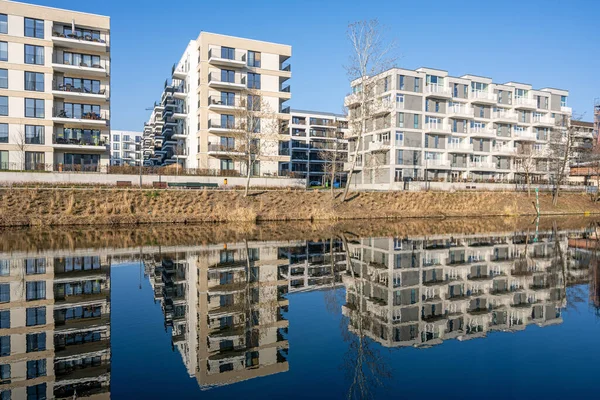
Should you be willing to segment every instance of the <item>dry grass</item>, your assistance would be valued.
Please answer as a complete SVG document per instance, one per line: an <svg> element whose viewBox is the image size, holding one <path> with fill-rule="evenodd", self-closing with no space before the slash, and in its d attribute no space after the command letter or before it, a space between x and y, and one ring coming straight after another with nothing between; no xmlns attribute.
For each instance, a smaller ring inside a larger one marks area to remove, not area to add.
<svg viewBox="0 0 600 400"><path fill-rule="evenodd" d="M0 226L45 225L69 225L171 223L229 222L252 223L259 221L339 221L357 219L392 219L416 217L466 217L535 215L534 198L521 193L467 192L384 192L352 194L346 203L332 202L329 192L313 191L273 191L258 193L246 198L240 192L208 191L145 191L126 189L102 190L54 189L6 189L0 189ZM591 202L587 196L582 194L566 194L561 196L558 207L551 206L551 196L544 194L539 196L541 212L545 215L600 213L600 205Z"/></svg>

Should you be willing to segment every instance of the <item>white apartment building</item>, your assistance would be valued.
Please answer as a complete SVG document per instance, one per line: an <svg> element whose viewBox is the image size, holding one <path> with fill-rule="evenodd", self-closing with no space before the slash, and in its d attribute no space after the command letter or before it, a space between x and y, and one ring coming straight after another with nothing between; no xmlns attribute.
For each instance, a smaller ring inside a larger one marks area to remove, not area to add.
<svg viewBox="0 0 600 400"><path fill-rule="evenodd" d="M241 110L247 109L249 92L262 98L262 107L268 108L270 119L260 121L260 133L265 133L265 141L273 145L262 153L255 167L255 175L278 175L289 163L289 155L279 155L278 142L290 139L286 130L290 117L287 102L291 97L291 90L287 82L291 77L291 68L287 61L291 56L291 46L202 32L196 40L190 41L182 57L172 69L172 77L165 82L163 93L144 128L144 164L162 166L178 163L184 167L211 170L218 174L231 175L245 172L240 161L241 155L235 136L236 128L244 124L239 117Z"/></svg>
<svg viewBox="0 0 600 400"><path fill-rule="evenodd" d="M289 166L282 165L282 173L287 170L293 176L307 179L309 183L323 185L331 180L331 174L334 161L336 165L336 183L345 184L347 175L344 171L344 162L347 158L348 141L344 138L348 131L348 123L345 115L313 111L291 110L291 121L289 125L289 139L279 143L279 155L290 155L290 162Z"/></svg>
<svg viewBox="0 0 600 400"><path fill-rule="evenodd" d="M110 138L110 164L117 166L127 165L132 166L139 166L142 162L142 152L143 132L130 131L112 130Z"/></svg>
<svg viewBox="0 0 600 400"><path fill-rule="evenodd" d="M58 170L78 169L95 170L109 162L108 149L104 137L108 137L110 126L110 23L109 17L27 4L12 1L0 0L0 169L24 170Z"/></svg>
<svg viewBox="0 0 600 400"><path fill-rule="evenodd" d="M359 153L352 185L360 188L401 189L405 180L496 182L522 179L515 162L515 155L526 145L531 144L537 159L534 181L549 180L548 140L557 120L572 113L567 104L568 91L555 88L533 89L531 85L513 82L503 84L493 83L492 79L474 75L450 76L447 71L428 68L412 70L394 68L375 76L376 109L368 123ZM353 92L344 99L351 115L358 112L360 84L354 81ZM353 157L357 137L351 133L349 137L349 157Z"/></svg>

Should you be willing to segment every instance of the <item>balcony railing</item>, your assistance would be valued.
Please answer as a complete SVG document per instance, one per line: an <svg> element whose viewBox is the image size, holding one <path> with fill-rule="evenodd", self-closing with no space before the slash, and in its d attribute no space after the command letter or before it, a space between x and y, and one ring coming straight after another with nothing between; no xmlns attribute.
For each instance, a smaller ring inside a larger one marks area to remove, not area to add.
<svg viewBox="0 0 600 400"><path fill-rule="evenodd" d="M222 76L218 73L210 73L208 76L208 82L227 83L232 84L245 85L246 83L246 78L243 76L239 74L235 74L233 78L234 79L222 79Z"/></svg>
<svg viewBox="0 0 600 400"><path fill-rule="evenodd" d="M491 169L495 169L496 165L495 164L491 162L477 161L469 161L468 163L468 167L471 168Z"/></svg>
<svg viewBox="0 0 600 400"><path fill-rule="evenodd" d="M518 119L518 115L516 113L512 112L506 112L497 111L493 112L492 117L494 119L500 119L504 120L515 121Z"/></svg>
<svg viewBox="0 0 600 400"><path fill-rule="evenodd" d="M472 144L464 142L459 142L461 143L448 143L447 148L450 150L471 150L473 149Z"/></svg>
<svg viewBox="0 0 600 400"><path fill-rule="evenodd" d="M370 142L369 145L369 149L374 151L381 150L389 150L391 144L390 141L376 141L374 142Z"/></svg>
<svg viewBox="0 0 600 400"><path fill-rule="evenodd" d="M80 35L76 33L65 34L57 31L53 31L51 36L56 37L70 39L94 43L98 43L105 44L106 42L106 34L101 33L99 36L86 34L82 34Z"/></svg>
<svg viewBox="0 0 600 400"><path fill-rule="evenodd" d="M62 91L72 93L88 94L105 95L107 94L106 86L102 86L96 90L92 88L78 87L74 87L73 85L60 83L58 82L53 82L53 86L52 89L56 91Z"/></svg>
<svg viewBox="0 0 600 400"><path fill-rule="evenodd" d="M497 99L497 95L493 93L486 91L479 90L475 90L470 92L469 97L472 100L479 100L496 101Z"/></svg>
<svg viewBox="0 0 600 400"><path fill-rule="evenodd" d="M515 137L519 138L536 140L537 139L537 135L531 131L527 129L528 130L516 130L516 128L513 132L514 136Z"/></svg>
<svg viewBox="0 0 600 400"><path fill-rule="evenodd" d="M467 116L472 117L474 114L474 109L471 107L458 105L454 105L450 107L449 106L447 114L453 114L463 116Z"/></svg>
<svg viewBox="0 0 600 400"><path fill-rule="evenodd" d="M451 130L451 126L442 122L432 121L430 121L425 124L426 131L427 130L441 132L450 132Z"/></svg>
<svg viewBox="0 0 600 400"><path fill-rule="evenodd" d="M428 94L437 94L449 96L451 95L451 91L450 87L438 84L428 84L430 85L426 85L426 90L424 91Z"/></svg>
<svg viewBox="0 0 600 400"><path fill-rule="evenodd" d="M54 109L52 116L58 118L78 119L89 120L95 120L104 121L108 120L107 112L103 111L99 113L93 112L82 113L81 115L77 115L73 114L69 111L62 109Z"/></svg>
<svg viewBox="0 0 600 400"><path fill-rule="evenodd" d="M478 134L485 135L496 136L496 132L492 127L488 126L482 127L484 126L472 126L474 127L470 127L470 133L473 134Z"/></svg>
<svg viewBox="0 0 600 400"><path fill-rule="evenodd" d="M65 61L62 57L58 57L58 55L54 55L56 56L52 59L54 64L59 64L68 66L83 67L99 69L105 69L106 67L106 61L102 59L99 60L99 63L89 63L82 62L76 63L72 61L66 60Z"/></svg>
<svg viewBox="0 0 600 400"><path fill-rule="evenodd" d="M548 116L542 115L535 115L532 117L532 121L535 123L548 124L552 124L552 126L555 122L555 119Z"/></svg>
<svg viewBox="0 0 600 400"><path fill-rule="evenodd" d="M507 153L511 154L516 152L516 148L515 147L503 146L494 146L493 148L493 152L503 153Z"/></svg>
<svg viewBox="0 0 600 400"><path fill-rule="evenodd" d="M218 120L209 119L208 124L208 128L227 129L234 129L237 127L236 126L235 122L226 122L216 119Z"/></svg>
<svg viewBox="0 0 600 400"><path fill-rule="evenodd" d="M429 169L429 167L441 166L448 167L450 166L450 162L449 160L441 159L426 159L426 165Z"/></svg>
<svg viewBox="0 0 600 400"><path fill-rule="evenodd" d="M291 91L291 86L289 85L285 85L287 86L282 86L280 90L281 92L290 93Z"/></svg>
<svg viewBox="0 0 600 400"><path fill-rule="evenodd" d="M280 66L280 70L283 71L291 72L291 64L286 62L287 63L282 63Z"/></svg>
<svg viewBox="0 0 600 400"><path fill-rule="evenodd" d="M105 146L109 144L108 141L102 139L97 137L68 137L57 135L53 135L53 144L75 145L84 146Z"/></svg>
<svg viewBox="0 0 600 400"><path fill-rule="evenodd" d="M208 151L211 152L241 152L237 150L236 149L234 145L209 144L208 147Z"/></svg>
<svg viewBox="0 0 600 400"><path fill-rule="evenodd" d="M241 50L233 49L233 52L227 52L229 51L222 52L222 48L214 48L209 50L208 55L209 59L214 58L233 61L242 62L246 62L246 52Z"/></svg>
<svg viewBox="0 0 600 400"><path fill-rule="evenodd" d="M290 112L290 107L288 106L284 107L280 107L280 111L279 111L280 113L289 114Z"/></svg>
<svg viewBox="0 0 600 400"><path fill-rule="evenodd" d="M537 107L537 102L533 99L528 98L524 97L515 97L514 102L515 106Z"/></svg>
<svg viewBox="0 0 600 400"><path fill-rule="evenodd" d="M245 107L245 103L242 99L241 101L236 99L223 98L219 96L209 96L208 100L208 104L211 105L232 106L230 107Z"/></svg>

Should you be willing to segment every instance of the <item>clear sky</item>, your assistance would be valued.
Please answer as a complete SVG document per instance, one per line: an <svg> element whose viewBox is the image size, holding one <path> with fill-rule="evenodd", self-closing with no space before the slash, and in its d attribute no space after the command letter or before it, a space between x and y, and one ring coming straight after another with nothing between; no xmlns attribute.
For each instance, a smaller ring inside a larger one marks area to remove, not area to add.
<svg viewBox="0 0 600 400"><path fill-rule="evenodd" d="M499 83L514 81L532 84L534 88L553 87L570 90L569 104L576 113L585 113L584 120L592 120L594 98L600 97L600 59L599 0L515 0L407 1L301 0L268 1L150 0L107 0L80 2L69 0L26 0L31 3L111 16L112 49L111 128L141 131L150 113L146 109L159 99L165 79L169 77L173 63L178 61L189 40L197 38L200 30L292 45L292 108L323 111L340 112L349 84L343 66L348 58L349 47L345 34L348 23L358 20L376 18L387 27L387 35L396 40L400 67L412 69L424 66L446 70L454 77L469 73L489 77Z"/></svg>

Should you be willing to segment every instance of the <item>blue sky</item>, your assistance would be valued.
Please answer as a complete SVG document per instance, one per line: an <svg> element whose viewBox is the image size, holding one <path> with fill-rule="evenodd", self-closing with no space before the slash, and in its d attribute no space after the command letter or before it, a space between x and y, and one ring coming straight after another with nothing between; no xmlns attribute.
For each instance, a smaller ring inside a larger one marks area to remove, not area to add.
<svg viewBox="0 0 600 400"><path fill-rule="evenodd" d="M600 1L588 0L505 0L493 2L485 0L441 1L313 1L246 1L230 0L226 3L209 1L105 0L93 2L74 2L70 0L36 0L32 3L111 16L112 54L111 129L141 130L150 113L144 110L160 97L164 81L169 75L172 64L178 60L189 40L196 38L201 30L293 45L291 108L339 112L349 85L343 65L348 59L349 49L345 34L347 24L356 20L378 18L387 28L387 36L396 40L400 67L412 69L422 66L447 70L453 77L468 73L491 77L497 82L515 81L532 84L534 88L553 87L568 89L570 93L569 104L576 113L585 113L584 120L592 120L593 99L600 96L598 36L597 19L600 14Z"/></svg>

